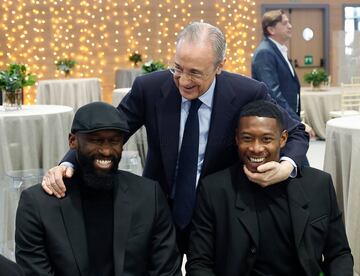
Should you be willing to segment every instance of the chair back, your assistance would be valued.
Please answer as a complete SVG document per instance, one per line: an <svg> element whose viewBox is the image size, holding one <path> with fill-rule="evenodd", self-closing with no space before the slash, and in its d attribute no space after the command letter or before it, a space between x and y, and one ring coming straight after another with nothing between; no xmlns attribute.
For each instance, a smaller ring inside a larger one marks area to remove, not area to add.
<svg viewBox="0 0 360 276"><path fill-rule="evenodd" d="M351 110L360 112L360 87L357 89L351 89L347 88L347 89L344 88L341 93L341 109L342 111Z"/></svg>
<svg viewBox="0 0 360 276"><path fill-rule="evenodd" d="M329 116L331 118L335 118L347 116L360 115L360 84L347 84L341 83L341 110L334 111L330 111Z"/></svg>
<svg viewBox="0 0 360 276"><path fill-rule="evenodd" d="M352 77L351 78L351 84L360 84L360 76L354 76Z"/></svg>

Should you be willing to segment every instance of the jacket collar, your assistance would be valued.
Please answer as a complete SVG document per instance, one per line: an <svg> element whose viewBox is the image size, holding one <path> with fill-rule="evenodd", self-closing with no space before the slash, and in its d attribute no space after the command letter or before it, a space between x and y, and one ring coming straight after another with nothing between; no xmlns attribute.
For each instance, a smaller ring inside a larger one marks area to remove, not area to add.
<svg viewBox="0 0 360 276"><path fill-rule="evenodd" d="M258 246L259 236L256 209L254 198L251 188L251 185L257 185L257 184L250 182L243 171L242 164L239 163L231 168L231 172L233 184L235 185L236 195L235 207L237 208L237 216L241 223L244 225L256 246ZM300 248L301 247L305 229L308 223L309 215L308 207L309 203L308 197L302 187L300 178L294 178L290 180L287 187L289 211L292 222L292 227L296 248Z"/></svg>
<svg viewBox="0 0 360 276"><path fill-rule="evenodd" d="M88 252L86 236L86 232L79 183L81 180L77 175L72 178L66 180L67 185L67 196L60 201L60 205L63 218L74 257L79 269L81 275L85 276L89 274L89 261L87 253ZM122 275L124 267L124 251L131 220L131 216L130 203L126 195L128 188L126 181L120 181L119 178L123 177L121 171L119 171L116 177L118 181L114 187L114 230L113 245L114 263L115 275Z"/></svg>

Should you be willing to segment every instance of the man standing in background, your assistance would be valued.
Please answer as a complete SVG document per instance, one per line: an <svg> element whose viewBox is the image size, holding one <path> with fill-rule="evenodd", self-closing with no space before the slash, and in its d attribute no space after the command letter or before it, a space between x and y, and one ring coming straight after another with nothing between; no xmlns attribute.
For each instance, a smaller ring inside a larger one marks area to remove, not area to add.
<svg viewBox="0 0 360 276"><path fill-rule="evenodd" d="M281 106L288 111L292 118L301 122L300 115L301 108L300 99L300 83L295 71L290 62L287 53L288 49L285 44L291 39L291 33L292 27L287 16L283 10L274 10L264 13L262 21L262 27L264 38L255 51L252 62L252 77L257 80L265 83L268 87L272 98ZM306 130L311 137L316 136L311 127L305 124Z"/></svg>

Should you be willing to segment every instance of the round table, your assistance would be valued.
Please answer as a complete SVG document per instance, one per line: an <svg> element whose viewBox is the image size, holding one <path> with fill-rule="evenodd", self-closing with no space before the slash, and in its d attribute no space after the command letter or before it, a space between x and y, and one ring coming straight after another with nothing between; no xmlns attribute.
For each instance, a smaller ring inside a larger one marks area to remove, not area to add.
<svg viewBox="0 0 360 276"><path fill-rule="evenodd" d="M354 267L355 275L360 275L360 217L359 213L360 207L360 169L359 165L360 155L360 116L348 116L329 120L326 125L326 143L324 163L324 170L332 175L333 180L340 208L344 213L344 219L347 233L355 264Z"/></svg>
<svg viewBox="0 0 360 276"><path fill-rule="evenodd" d="M73 117L73 108L67 106L47 105L23 105L22 110L14 111L5 111L0 107L0 174L12 170L21 170L42 168L46 171L58 163L68 148L68 134L70 130Z"/></svg>
<svg viewBox="0 0 360 276"><path fill-rule="evenodd" d="M40 81L37 88L37 104L43 104L64 105L68 106L73 107L75 111L80 107L88 103L96 101L101 101L101 86L99 78L74 78L72 79L44 80Z"/></svg>
<svg viewBox="0 0 360 276"><path fill-rule="evenodd" d="M314 130L317 136L321 139L325 139L325 130L326 122L330 119L329 112L335 110L340 110L341 104L341 92L340 87L332 87L331 89L324 91L312 91L308 89L302 89L301 94L301 104L302 108L305 112L305 120Z"/></svg>

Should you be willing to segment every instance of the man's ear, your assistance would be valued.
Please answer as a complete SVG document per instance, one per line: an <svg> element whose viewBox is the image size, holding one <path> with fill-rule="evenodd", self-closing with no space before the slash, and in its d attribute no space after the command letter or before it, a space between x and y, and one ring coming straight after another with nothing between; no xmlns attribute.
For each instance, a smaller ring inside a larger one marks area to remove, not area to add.
<svg viewBox="0 0 360 276"><path fill-rule="evenodd" d="M235 139L237 147L239 147L238 133L238 128L236 128L235 131Z"/></svg>
<svg viewBox="0 0 360 276"><path fill-rule="evenodd" d="M273 26L269 26L268 25L267 30L270 35L274 35L274 27Z"/></svg>
<svg viewBox="0 0 360 276"><path fill-rule="evenodd" d="M77 138L75 134L70 133L68 139L70 149L77 149L78 143Z"/></svg>
<svg viewBox="0 0 360 276"><path fill-rule="evenodd" d="M285 147L288 137L288 132L289 131L285 130L281 133L280 142L280 147L281 149Z"/></svg>
<svg viewBox="0 0 360 276"><path fill-rule="evenodd" d="M222 62L218 65L217 69L216 74L220 74L226 62L226 58L224 58Z"/></svg>

